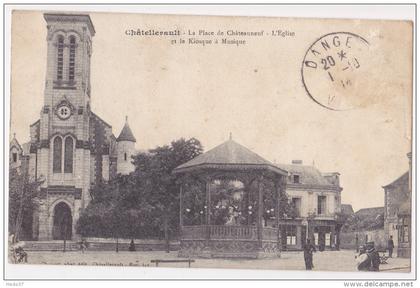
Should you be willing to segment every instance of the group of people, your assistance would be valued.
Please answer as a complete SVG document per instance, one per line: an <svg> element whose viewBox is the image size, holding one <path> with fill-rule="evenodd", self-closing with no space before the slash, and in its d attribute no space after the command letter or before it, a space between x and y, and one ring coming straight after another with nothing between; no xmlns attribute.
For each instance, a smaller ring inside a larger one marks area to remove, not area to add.
<svg viewBox="0 0 420 288"><path fill-rule="evenodd" d="M374 246L374 242L367 242L366 244L361 246L359 249L359 253L356 257L357 263L357 269L360 271L379 271L379 267L381 263L381 260L378 252L375 248Z"/></svg>
<svg viewBox="0 0 420 288"><path fill-rule="evenodd" d="M368 242L358 248L359 253L356 257L357 265L357 269L360 271L379 271L379 267L381 263L381 258L378 252L375 247L374 242ZM306 270L311 270L314 268L313 259L313 253L316 252L316 247L311 242L308 238L306 242L303 246L304 258ZM392 258L394 244L391 236L387 244L389 253L389 257Z"/></svg>
<svg viewBox="0 0 420 288"><path fill-rule="evenodd" d="M357 269L360 271L379 271L379 267L381 263L381 258L379 254L374 245L374 242L368 242L359 248L359 253L356 257L357 261ZM390 236L387 242L388 258L392 258L394 246L393 238L394 237Z"/></svg>

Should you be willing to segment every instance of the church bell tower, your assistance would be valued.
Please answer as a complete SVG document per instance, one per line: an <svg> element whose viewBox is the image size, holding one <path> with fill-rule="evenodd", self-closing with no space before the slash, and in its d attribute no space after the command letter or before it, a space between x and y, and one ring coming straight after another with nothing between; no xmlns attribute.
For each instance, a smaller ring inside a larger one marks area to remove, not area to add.
<svg viewBox="0 0 420 288"><path fill-rule="evenodd" d="M39 144L37 148L37 172L44 180L41 190L41 201L37 217L38 235L38 240L71 239L75 237L75 227L80 211L86 207L89 201L90 173L91 160L89 132L90 126L90 66L92 50L92 41L95 31L89 15L77 14L45 13L44 18L47 24L47 65L44 98L44 104L41 112L39 126Z"/></svg>

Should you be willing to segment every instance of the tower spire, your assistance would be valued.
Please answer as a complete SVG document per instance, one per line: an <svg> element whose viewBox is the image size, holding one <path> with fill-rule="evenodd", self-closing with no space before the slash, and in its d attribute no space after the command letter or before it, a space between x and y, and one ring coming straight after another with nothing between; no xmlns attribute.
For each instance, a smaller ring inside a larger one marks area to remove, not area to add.
<svg viewBox="0 0 420 288"><path fill-rule="evenodd" d="M120 141L127 141L136 142L136 140L129 126L128 121L128 116L125 116L125 123L121 132L117 139L118 143Z"/></svg>

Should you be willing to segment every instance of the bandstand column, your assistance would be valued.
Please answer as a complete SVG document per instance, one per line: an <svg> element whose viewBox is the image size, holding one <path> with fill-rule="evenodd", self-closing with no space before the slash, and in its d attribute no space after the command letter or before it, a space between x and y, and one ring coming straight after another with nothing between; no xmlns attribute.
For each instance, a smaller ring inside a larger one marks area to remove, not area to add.
<svg viewBox="0 0 420 288"><path fill-rule="evenodd" d="M182 233L180 233L182 236L183 219L183 184L181 183L180 187L180 191L179 202L180 200L179 206L180 208L179 212L180 232Z"/></svg>
<svg viewBox="0 0 420 288"><path fill-rule="evenodd" d="M261 176L258 180L258 204L257 223L258 245L258 249L262 249L262 232L263 226L262 228L263 210L263 187L262 178Z"/></svg>
<svg viewBox="0 0 420 288"><path fill-rule="evenodd" d="M248 226L251 225L251 218L249 212L250 210L247 208L250 206L251 200L250 195L250 191L251 191L249 182L244 182L244 187L245 201L246 207L245 207L247 223Z"/></svg>
<svg viewBox="0 0 420 288"><path fill-rule="evenodd" d="M206 227L206 246L209 247L210 237L210 226L211 214L210 216L211 208L210 210L211 203L210 184L211 183L210 180L206 180L205 187L205 193L206 199L205 203L206 207L205 212L206 210L206 217L205 221Z"/></svg>
<svg viewBox="0 0 420 288"><path fill-rule="evenodd" d="M281 250L280 235L280 229L279 225L280 215L280 189L281 183L280 181L275 181L275 199L276 203L275 210L276 211L275 218L275 226L277 230L277 248L279 252Z"/></svg>

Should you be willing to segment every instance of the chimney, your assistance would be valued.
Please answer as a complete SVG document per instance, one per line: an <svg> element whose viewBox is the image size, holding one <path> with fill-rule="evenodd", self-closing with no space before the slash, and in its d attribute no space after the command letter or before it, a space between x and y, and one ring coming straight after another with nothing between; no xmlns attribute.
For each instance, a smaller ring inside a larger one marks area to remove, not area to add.
<svg viewBox="0 0 420 288"><path fill-rule="evenodd" d="M303 161L301 160L292 160L292 164L297 165L302 165L303 163Z"/></svg>

